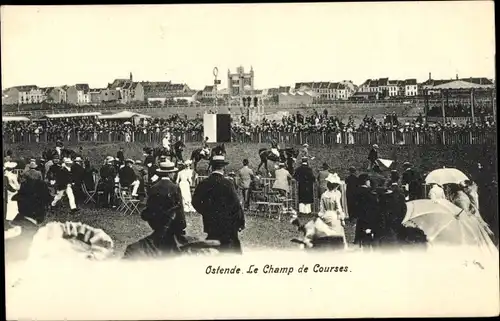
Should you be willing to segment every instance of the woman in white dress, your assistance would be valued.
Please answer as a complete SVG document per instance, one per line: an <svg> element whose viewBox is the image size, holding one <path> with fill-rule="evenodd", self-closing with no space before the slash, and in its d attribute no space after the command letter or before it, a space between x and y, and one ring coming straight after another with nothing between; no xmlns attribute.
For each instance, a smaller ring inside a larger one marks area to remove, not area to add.
<svg viewBox="0 0 500 321"><path fill-rule="evenodd" d="M479 248L491 254L498 255L498 251L491 238L493 233L488 225L481 216L478 209L477 199L475 199L477 192L470 182L466 182L459 184L450 184L450 201L464 211L460 215L459 213L458 219L462 220L467 223L467 225L473 232L476 238L477 243L476 244ZM469 191L472 195L468 194Z"/></svg>
<svg viewBox="0 0 500 321"><path fill-rule="evenodd" d="M327 184L327 190L322 194L320 202L320 210L318 214L319 219L315 223L315 230L313 234L317 237L341 237L343 240L343 244L344 248L347 248L347 243L344 229L346 216L341 204L342 195L339 189L341 181L337 174L331 174L326 178Z"/></svg>
<svg viewBox="0 0 500 321"><path fill-rule="evenodd" d="M176 183L178 184L181 190L181 194L183 199L183 204L184 212L188 213L195 212L195 210L191 202L192 198L191 191L191 187L193 183L193 171L189 167L190 161L186 161L186 164L182 164L180 161L178 164L182 169L178 172Z"/></svg>
<svg viewBox="0 0 500 321"><path fill-rule="evenodd" d="M4 165L4 173L6 180L7 197L6 214L5 219L8 221L12 221L17 216L18 212L18 206L17 201L12 200L13 196L19 191L20 186L17 175L13 171L16 167L18 163L12 162L6 162Z"/></svg>

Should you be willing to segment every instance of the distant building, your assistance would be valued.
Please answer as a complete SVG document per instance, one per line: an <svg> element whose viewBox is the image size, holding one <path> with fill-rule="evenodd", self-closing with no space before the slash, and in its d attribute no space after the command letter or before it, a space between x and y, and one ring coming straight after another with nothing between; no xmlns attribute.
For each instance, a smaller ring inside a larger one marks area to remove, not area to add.
<svg viewBox="0 0 500 321"><path fill-rule="evenodd" d="M254 90L254 72L252 66L249 73L245 73L244 68L240 65L235 73L231 73L228 69L228 92L231 97L236 97L244 95L248 95L249 92Z"/></svg>
<svg viewBox="0 0 500 321"><path fill-rule="evenodd" d="M404 86L405 86L404 95L408 97L411 96L417 96L419 93L417 80L415 79L407 79L406 81L405 79Z"/></svg>
<svg viewBox="0 0 500 321"><path fill-rule="evenodd" d="M73 86L71 86L66 90L67 102L67 103L75 105L83 105L90 104L91 101L90 96L90 89L88 84L77 84Z"/></svg>
<svg viewBox="0 0 500 321"><path fill-rule="evenodd" d="M314 102L315 94L311 91L303 92L301 91L297 91L299 92L291 93L280 93L278 97L278 101L279 105L310 105Z"/></svg>
<svg viewBox="0 0 500 321"><path fill-rule="evenodd" d="M42 90L35 85L26 85L24 86L17 86L9 88L4 91L2 97L2 103L7 105L12 104L31 104L41 102L45 99Z"/></svg>
<svg viewBox="0 0 500 321"><path fill-rule="evenodd" d="M141 82L136 85L135 89L135 93L137 97L133 100L140 100L141 96L145 97L142 99L148 101L158 98L172 99L175 97L180 97L185 96L191 94L192 91L187 84L173 84L169 81L170 82Z"/></svg>
<svg viewBox="0 0 500 321"><path fill-rule="evenodd" d="M90 89L90 103L94 105L96 105L101 104L102 100L102 99L101 95L102 91L107 90L104 88L93 88L95 89Z"/></svg>
<svg viewBox="0 0 500 321"><path fill-rule="evenodd" d="M381 97L394 97L413 96L417 96L419 93L419 86L416 79L397 80L392 80L388 78L382 78L378 79L368 79L358 88L358 92L362 93L366 93L375 92L379 93Z"/></svg>
<svg viewBox="0 0 500 321"><path fill-rule="evenodd" d="M492 80L488 79L485 77L479 77L459 78L458 73L454 79L444 79L436 80L431 78L431 73L429 73L429 79L419 85L420 88L426 91L429 95L438 94L442 93L440 88L435 88L444 84L453 82L454 81L462 81L468 83L482 86L485 88L494 88L494 84Z"/></svg>
<svg viewBox="0 0 500 321"><path fill-rule="evenodd" d="M337 100L347 100L354 93L355 89L354 84L350 81L345 81L341 82L314 82L296 83L294 92L312 92L316 102L323 102Z"/></svg>

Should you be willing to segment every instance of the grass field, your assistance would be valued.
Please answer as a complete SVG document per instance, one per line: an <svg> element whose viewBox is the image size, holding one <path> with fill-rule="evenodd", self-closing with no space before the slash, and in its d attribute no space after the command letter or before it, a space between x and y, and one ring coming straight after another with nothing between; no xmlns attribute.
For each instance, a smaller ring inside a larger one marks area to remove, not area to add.
<svg viewBox="0 0 500 321"><path fill-rule="evenodd" d="M496 148L475 145L468 146L380 146L379 156L397 161L397 169L404 161L409 161L423 171L427 171L444 166L458 168L466 172L472 172L479 162L488 168L496 173ZM66 204L63 209L50 214L48 220L67 221L65 220L79 221L103 229L116 241L116 255L120 256L127 245L145 236L151 232L147 223L143 222L138 215L126 216L115 211L101 209L83 208L78 214L70 214ZM247 215L246 229L241 233L242 245L247 249L261 248L278 249L292 249L297 247L289 240L299 235L295 228L288 223L288 218L281 221L251 215ZM310 164L316 172L323 162L327 162L333 170L338 172L342 178L346 177L349 166L354 166L362 171L366 166L366 158L370 147L350 146L340 146L327 147L310 147L310 154L317 158ZM121 144L83 144L84 156L88 158L99 167L106 155L115 155L119 147L124 147L125 158L143 159L142 150L144 146L136 144L119 143ZM265 144L238 144L232 143L226 145L227 155L229 162L228 170L239 170L242 158L248 158L252 167L255 168L259 162L257 150L262 147L269 147ZM13 150L15 157L38 157L46 146L39 144L8 146L3 148ZM188 215L188 234L195 236L203 236L201 218L198 214ZM354 227L352 224L348 224L346 231L348 241L353 242ZM189 144L184 154L186 159L198 145ZM203 162L199 168L200 175L206 173L207 162ZM79 146L66 146L76 150Z"/></svg>

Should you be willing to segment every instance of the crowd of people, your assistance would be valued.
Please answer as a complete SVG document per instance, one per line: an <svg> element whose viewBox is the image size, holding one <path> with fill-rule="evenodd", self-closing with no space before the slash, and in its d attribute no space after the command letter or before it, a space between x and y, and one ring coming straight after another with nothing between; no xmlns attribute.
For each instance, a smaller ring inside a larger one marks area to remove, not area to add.
<svg viewBox="0 0 500 321"><path fill-rule="evenodd" d="M486 114L478 114L475 124L468 120L465 124L457 124L451 121L432 123L426 123L422 114L411 120L400 121L395 113L385 115L379 122L373 117L365 116L361 121L357 121L353 116L349 116L347 120L342 119L337 116L328 115L328 110L321 113L314 111L307 115L300 113L283 117L280 121L264 118L259 122L250 123L245 116L241 116L237 119L233 119L232 124L233 135L249 135L253 133L295 133L299 132L308 133L333 133L386 132L390 131L403 132L434 132L447 131L451 132L470 131L496 131L496 123L494 119ZM33 141L39 141L43 134L48 142L62 138L67 141L78 140L97 141L98 134L107 133L127 136L129 142L133 132L136 135L142 134L161 133L168 128L173 132L191 135L201 135L203 131L203 118L199 115L191 120L185 116L173 115L165 118L145 118L137 122L133 122L125 120L109 120L93 117L48 119L43 121L21 122L3 122L2 127L2 135L13 141L23 141L24 136L31 136Z"/></svg>
<svg viewBox="0 0 500 321"><path fill-rule="evenodd" d="M472 117L472 110L470 102L470 99L463 99L461 100L451 100L444 103L445 115L448 117ZM490 99L485 100L483 99L476 99L474 102L474 112L476 117L485 118L492 115L493 111L491 101ZM433 102L429 104L429 111L427 115L430 117L438 117L442 116L442 102Z"/></svg>
<svg viewBox="0 0 500 321"><path fill-rule="evenodd" d="M224 172L228 163L223 154L211 157L211 172L207 178L199 182L189 160L175 164L167 156L160 156L157 162L151 153L146 154L144 161L127 158L121 148L115 157L109 155L99 169L92 167L79 153L70 158L59 141L50 158L46 162L32 158L24 170L18 176L12 171L17 167L11 152L6 155L4 161L4 213L7 227L13 229L18 225L32 232L45 221L47 208L56 208L61 200L67 197L71 211L76 212L87 198L98 197L102 199L102 206L115 208L122 192L127 191L133 199L143 198L144 206L141 216L153 230L152 234L129 246L125 252L124 258L155 257L179 251L179 244L187 243L185 213L199 213L203 219L203 226L209 240L218 240L221 252L243 253L238 234L245 228L245 214L263 189L263 183L258 174L251 169L247 159L243 160L241 169L236 172ZM402 221L406 214L406 202L426 198L434 200L446 198L462 209L479 230L486 232L481 235L481 246L491 247L489 227L479 213L479 196L476 183L467 180L444 186L434 183L427 196L422 188L424 181L422 173L408 162L403 163L403 173L393 170L387 175L378 156L378 146L374 145L368 156L369 168L358 175L356 167L349 168L350 175L343 180L325 163L317 175L310 165L311 155L302 155L299 166L290 171L282 161L273 172L274 181L270 189L278 194L278 200L288 205L282 209L292 215L291 221L304 235L299 241L308 248L315 247L326 239L326 246L345 249L350 246L346 238L344 227L349 220L357 222L354 243L363 248L375 249L419 244L425 246L429 240L423 232L417 228L403 226ZM292 180L297 181L298 213L286 202L290 197ZM87 191L95 188L97 176L99 183L97 188L103 192L90 195ZM343 204L341 187L345 181L347 202ZM315 198L319 198L320 206L316 213L312 208ZM349 217L344 213L347 206ZM482 192L487 190L481 185ZM305 218L308 223L301 223Z"/></svg>

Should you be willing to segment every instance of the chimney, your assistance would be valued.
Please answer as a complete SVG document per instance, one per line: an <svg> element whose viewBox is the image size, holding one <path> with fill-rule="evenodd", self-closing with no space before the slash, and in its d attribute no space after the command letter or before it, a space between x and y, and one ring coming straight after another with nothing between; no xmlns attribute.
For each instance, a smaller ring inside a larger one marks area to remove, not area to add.
<svg viewBox="0 0 500 321"><path fill-rule="evenodd" d="M429 72L429 80L433 79L431 77L431 72Z"/></svg>

